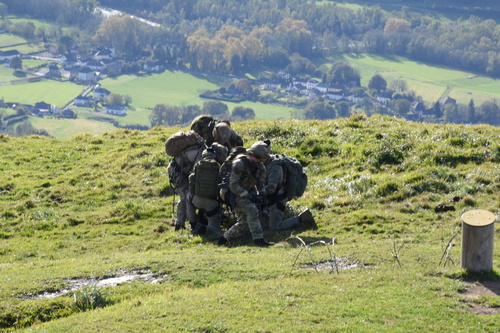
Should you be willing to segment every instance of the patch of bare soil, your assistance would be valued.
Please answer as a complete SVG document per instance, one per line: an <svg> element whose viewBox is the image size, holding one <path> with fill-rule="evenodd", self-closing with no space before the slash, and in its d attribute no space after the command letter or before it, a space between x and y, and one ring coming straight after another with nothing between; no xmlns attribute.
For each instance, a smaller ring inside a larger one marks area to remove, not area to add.
<svg viewBox="0 0 500 333"><path fill-rule="evenodd" d="M463 294L467 302L471 304L470 310L474 313L478 315L492 315L500 313L500 308L494 308L481 305L473 302L483 296L500 296L500 281L485 281L478 283L471 283L467 290Z"/></svg>
<svg viewBox="0 0 500 333"><path fill-rule="evenodd" d="M343 257L341 258L337 258L334 260L323 261L321 262L309 264L302 266L302 269L319 271L320 270L330 270L334 271L351 269L356 268L363 266L360 262L351 260L347 257Z"/></svg>

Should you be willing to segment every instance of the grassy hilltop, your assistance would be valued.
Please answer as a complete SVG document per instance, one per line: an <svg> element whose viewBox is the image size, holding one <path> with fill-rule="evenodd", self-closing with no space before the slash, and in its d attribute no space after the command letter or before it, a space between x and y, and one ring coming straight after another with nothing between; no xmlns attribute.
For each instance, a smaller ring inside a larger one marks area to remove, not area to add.
<svg viewBox="0 0 500 333"><path fill-rule="evenodd" d="M234 123L233 128L243 136L247 146L257 140L270 138L274 151L296 157L305 165L309 178L308 189L303 197L290 203L292 212L309 206L317 221L318 228L267 233L266 238L278 244L266 249L253 247L250 240L244 238L233 248L217 247L214 240L193 236L187 231L175 232L168 225L173 214L173 195L166 172L169 159L164 152L164 141L180 128L154 128L148 131L117 130L99 135L81 134L69 139L54 139L36 136L15 138L0 135L0 331L59 332L153 332L429 332L496 332L500 316L500 291L474 294L470 292L481 285L498 287L500 267L500 229L495 230L494 271L483 275L470 275L460 269L461 214L472 209L484 209L500 215L500 135L497 127L421 124L380 116L354 116L330 121L254 121ZM96 287L98 280L131 276L149 276L116 286ZM433 208L440 204L452 205L456 210L437 214ZM39 296L71 289L76 289L53 299ZM91 286L80 289L86 280Z"/></svg>

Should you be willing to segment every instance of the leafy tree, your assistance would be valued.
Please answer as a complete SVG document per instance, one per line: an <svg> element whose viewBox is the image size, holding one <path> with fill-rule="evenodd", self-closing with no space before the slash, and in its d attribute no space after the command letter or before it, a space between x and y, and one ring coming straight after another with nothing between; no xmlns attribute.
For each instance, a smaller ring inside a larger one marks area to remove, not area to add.
<svg viewBox="0 0 500 333"><path fill-rule="evenodd" d="M6 17L8 12L7 7L7 5L3 3L0 3L0 15L4 21L5 20L5 16Z"/></svg>
<svg viewBox="0 0 500 333"><path fill-rule="evenodd" d="M240 120L250 120L255 118L255 113L253 109L251 108L244 107L240 106L237 106L233 109L231 118L233 121Z"/></svg>
<svg viewBox="0 0 500 333"><path fill-rule="evenodd" d="M370 80L368 84L368 88L380 92L385 91L387 88L387 84L386 80L381 76L382 75L376 74Z"/></svg>
<svg viewBox="0 0 500 333"><path fill-rule="evenodd" d="M475 105L473 99L471 99L468 105L468 113L467 117L469 122L474 123L475 123L476 119L476 114Z"/></svg>
<svg viewBox="0 0 500 333"><path fill-rule="evenodd" d="M22 59L18 56L11 58L10 62L9 63L10 67L16 70L22 69Z"/></svg>
<svg viewBox="0 0 500 333"><path fill-rule="evenodd" d="M435 116L438 118L442 117L443 113L442 112L441 106L439 102L439 101L434 103L434 107L433 108Z"/></svg>
<svg viewBox="0 0 500 333"><path fill-rule="evenodd" d="M122 95L114 93L111 93L108 98L108 103L112 105L124 105L124 98Z"/></svg>
<svg viewBox="0 0 500 333"><path fill-rule="evenodd" d="M328 119L332 119L336 118L335 110L328 102L316 101L317 102L312 102L307 105L304 109L304 114L306 119L317 119L321 120Z"/></svg>
<svg viewBox="0 0 500 333"><path fill-rule="evenodd" d="M162 104L157 104L153 109L151 114L149 117L152 127L157 126L171 126L179 124L181 116L181 112L179 107L175 106L168 105Z"/></svg>
<svg viewBox="0 0 500 333"><path fill-rule="evenodd" d="M65 51L68 52L70 51L73 45L74 41L73 37L65 35L59 38L59 43L65 47Z"/></svg>
<svg viewBox="0 0 500 333"><path fill-rule="evenodd" d="M189 123L195 118L199 115L201 114L201 109L199 105L188 105L183 107L182 106L181 115L181 124L185 124Z"/></svg>
<svg viewBox="0 0 500 333"><path fill-rule="evenodd" d="M500 124L500 108L495 100L489 100L482 103L480 109L481 109L480 114L479 120L485 123L495 125Z"/></svg>
<svg viewBox="0 0 500 333"><path fill-rule="evenodd" d="M336 84L349 84L353 82L358 86L360 86L360 75L358 71L351 67L349 63L345 62L335 62L332 66L328 74L329 82Z"/></svg>
<svg viewBox="0 0 500 333"><path fill-rule="evenodd" d="M389 85L389 88L392 90L400 92L403 92L408 90L407 82L403 80L399 79L397 79L392 81L391 81Z"/></svg>
<svg viewBox="0 0 500 333"><path fill-rule="evenodd" d="M349 117L350 115L350 108L349 103L345 102L346 101L342 101L335 104L335 109L338 117Z"/></svg>
<svg viewBox="0 0 500 333"><path fill-rule="evenodd" d="M396 99L395 101L394 99L393 105L394 111L398 114L404 117L410 111L411 107L411 102L406 99Z"/></svg>
<svg viewBox="0 0 500 333"><path fill-rule="evenodd" d="M236 88L240 90L246 95L251 94L252 90L252 87L249 81L250 80L243 78L245 79L239 79L236 84Z"/></svg>
<svg viewBox="0 0 500 333"><path fill-rule="evenodd" d="M219 101L214 101L210 100L212 101L206 101L203 103L202 112L204 114L209 114L217 118L224 119L230 118L229 117L228 106L225 104Z"/></svg>
<svg viewBox="0 0 500 333"><path fill-rule="evenodd" d="M123 101L125 106L129 106L132 102L132 97L128 94L127 94L123 96Z"/></svg>

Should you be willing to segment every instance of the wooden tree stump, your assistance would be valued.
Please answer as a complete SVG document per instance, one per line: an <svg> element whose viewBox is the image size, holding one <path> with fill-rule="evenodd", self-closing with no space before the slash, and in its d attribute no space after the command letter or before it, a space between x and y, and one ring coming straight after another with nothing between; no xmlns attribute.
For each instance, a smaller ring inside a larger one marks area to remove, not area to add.
<svg viewBox="0 0 500 333"><path fill-rule="evenodd" d="M461 267L471 272L484 272L491 271L493 266L494 231L494 222L496 218L493 213L483 210L472 210L464 213L461 217L462 221L462 252Z"/></svg>

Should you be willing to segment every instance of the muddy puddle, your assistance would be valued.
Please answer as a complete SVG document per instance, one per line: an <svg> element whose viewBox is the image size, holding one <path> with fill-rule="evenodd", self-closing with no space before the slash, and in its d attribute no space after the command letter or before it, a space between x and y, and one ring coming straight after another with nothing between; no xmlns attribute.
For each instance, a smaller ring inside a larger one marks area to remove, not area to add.
<svg viewBox="0 0 500 333"><path fill-rule="evenodd" d="M142 281L148 283L159 283L165 280L165 276L156 276L151 272L144 272L128 271L130 272L119 271L114 276L105 278L92 278L70 279L66 280L67 284L67 287L63 289L55 291L48 291L31 295L26 295L22 298L23 300L44 299L49 299L65 295L66 294L77 291L86 287L112 287L136 281Z"/></svg>

